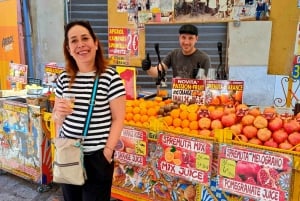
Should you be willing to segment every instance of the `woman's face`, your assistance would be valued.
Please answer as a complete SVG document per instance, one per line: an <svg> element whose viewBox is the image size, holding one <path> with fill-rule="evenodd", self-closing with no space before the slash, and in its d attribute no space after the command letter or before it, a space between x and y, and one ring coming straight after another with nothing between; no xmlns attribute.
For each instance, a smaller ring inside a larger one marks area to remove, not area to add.
<svg viewBox="0 0 300 201"><path fill-rule="evenodd" d="M79 68L81 67L90 66L94 67L95 59L96 52L98 47L98 41L94 41L88 30L84 27L79 25L75 25L74 27L70 28L70 29L67 35L68 35L68 48L71 56L73 57L77 64Z"/></svg>
<svg viewBox="0 0 300 201"><path fill-rule="evenodd" d="M184 55L188 55L193 53L195 50L195 44L197 43L198 37L198 36L190 34L180 34L179 37L179 42L180 46L182 49Z"/></svg>

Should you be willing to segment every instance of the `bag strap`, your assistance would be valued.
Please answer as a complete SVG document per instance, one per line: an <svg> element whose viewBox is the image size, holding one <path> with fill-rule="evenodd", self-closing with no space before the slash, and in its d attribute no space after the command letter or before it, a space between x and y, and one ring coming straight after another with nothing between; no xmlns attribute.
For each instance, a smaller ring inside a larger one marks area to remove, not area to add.
<svg viewBox="0 0 300 201"><path fill-rule="evenodd" d="M91 96L89 105L88 112L84 128L83 133L84 138L87 134L91 118L91 116L95 103L95 99L97 91L99 79L98 75L97 75L94 82L93 89Z"/></svg>

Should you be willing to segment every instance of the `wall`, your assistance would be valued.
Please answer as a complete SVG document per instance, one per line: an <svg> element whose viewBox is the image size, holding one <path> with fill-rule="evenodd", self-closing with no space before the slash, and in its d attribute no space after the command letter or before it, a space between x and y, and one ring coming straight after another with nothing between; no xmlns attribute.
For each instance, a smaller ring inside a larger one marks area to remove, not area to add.
<svg viewBox="0 0 300 201"><path fill-rule="evenodd" d="M31 18L32 35L33 57L33 61L34 67L35 77L42 79L43 75L43 69L45 65L50 62L56 62L62 65L64 61L63 53L62 48L64 33L64 1L60 0L29 0L30 4L29 6Z"/></svg>

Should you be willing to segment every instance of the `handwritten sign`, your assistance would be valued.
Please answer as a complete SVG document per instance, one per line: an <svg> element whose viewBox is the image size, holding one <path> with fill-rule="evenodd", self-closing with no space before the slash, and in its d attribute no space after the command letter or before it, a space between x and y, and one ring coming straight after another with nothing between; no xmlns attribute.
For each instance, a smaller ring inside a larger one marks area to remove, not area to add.
<svg viewBox="0 0 300 201"><path fill-rule="evenodd" d="M165 133L163 134L159 134L157 144L161 147L163 151L162 155L158 161L158 169L169 174L179 176L184 179L188 181L194 181L199 182L204 185L209 185L209 181L211 172L212 154L213 143L209 141L191 138L182 136L174 135L170 133Z"/></svg>
<svg viewBox="0 0 300 201"><path fill-rule="evenodd" d="M228 192L253 198L253 199L271 201L285 201L289 200L289 192L291 180L293 161L292 156L280 153L237 146L231 146L227 144L222 144L219 149L218 170L218 188Z"/></svg>

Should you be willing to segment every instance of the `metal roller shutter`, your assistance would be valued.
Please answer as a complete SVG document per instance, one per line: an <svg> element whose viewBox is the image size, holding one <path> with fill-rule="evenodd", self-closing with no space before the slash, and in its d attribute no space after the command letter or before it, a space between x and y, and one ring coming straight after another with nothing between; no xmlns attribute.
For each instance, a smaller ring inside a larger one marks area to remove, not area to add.
<svg viewBox="0 0 300 201"><path fill-rule="evenodd" d="M70 0L68 4L68 18L70 21L75 20L89 20L103 45L106 53L107 53L108 42L107 33L108 28L107 9L107 1L101 0L87 0L83 1L79 0ZM146 52L150 54L153 64L157 63L157 58L154 47L155 42L160 44L160 52L162 59L171 50L178 47L178 29L182 24L168 24L158 25L160 24L152 25L149 24L145 26L146 32L146 41L145 48ZM211 58L212 67L216 69L219 64L219 58L217 46L217 42L222 42L223 46L222 52L223 58L223 64L225 64L226 58L225 60L227 41L227 23L203 23L195 24L198 28L200 37L196 47L208 53ZM141 68L137 68L137 85L141 87L144 90L155 90L155 80L147 75ZM170 86L171 76L171 72L167 71L167 82L169 88Z"/></svg>

